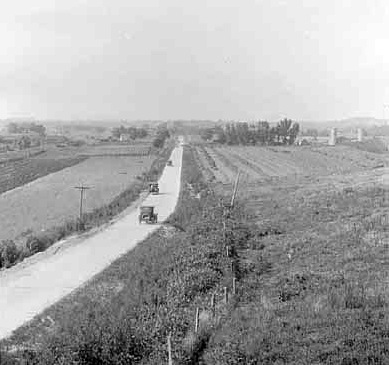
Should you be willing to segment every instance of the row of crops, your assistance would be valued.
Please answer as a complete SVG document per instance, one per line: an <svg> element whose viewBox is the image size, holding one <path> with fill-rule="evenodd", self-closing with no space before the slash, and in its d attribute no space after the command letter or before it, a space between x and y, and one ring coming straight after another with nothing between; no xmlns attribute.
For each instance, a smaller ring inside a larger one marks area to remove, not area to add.
<svg viewBox="0 0 389 365"><path fill-rule="evenodd" d="M215 173L217 169L216 165L213 159L208 155L206 150L205 148L201 146L196 149L194 155L196 162L198 166L201 166L202 172L207 181L215 181L216 178Z"/></svg>
<svg viewBox="0 0 389 365"><path fill-rule="evenodd" d="M207 181L215 181L225 183L231 183L234 179L238 170L238 167L231 163L229 159L224 157L217 149L210 148L206 148L200 145L196 147L196 151L198 156L198 163L201 168L204 175Z"/></svg>
<svg viewBox="0 0 389 365"><path fill-rule="evenodd" d="M26 184L36 179L79 163L87 158L86 157L82 157L58 159L26 159L13 162L6 162L0 165L0 193L7 191Z"/></svg>
<svg viewBox="0 0 389 365"><path fill-rule="evenodd" d="M26 150L22 150L10 151L0 153L0 163L2 164L6 162L14 162L22 160L26 158L34 157L41 154L45 152L41 147L34 147Z"/></svg>
<svg viewBox="0 0 389 365"><path fill-rule="evenodd" d="M313 148L279 148L275 147L271 148L250 146L233 146L213 147L197 146L196 148L200 162L208 176L210 170L217 181L224 183L230 183L239 169L246 181L251 181L288 176L303 176L337 174L341 174L370 169L381 166L385 164L383 156L369 153L342 146L335 148L311 149Z"/></svg>

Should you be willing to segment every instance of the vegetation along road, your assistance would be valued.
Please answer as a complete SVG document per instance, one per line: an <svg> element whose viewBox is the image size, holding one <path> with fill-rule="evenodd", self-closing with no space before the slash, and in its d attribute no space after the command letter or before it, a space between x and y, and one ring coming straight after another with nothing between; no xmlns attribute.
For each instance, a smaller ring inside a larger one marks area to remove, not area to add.
<svg viewBox="0 0 389 365"><path fill-rule="evenodd" d="M59 251L51 250L51 254L42 254L42 258L33 260L29 263L22 263L0 273L0 338L5 338L14 330L57 301L84 283L102 270L121 255L131 249L149 234L157 229L160 225L138 224L138 210L133 210L106 229L85 239L82 244L78 244ZM173 166L166 167L159 181L161 195L150 196L142 203L145 205L154 205L160 222L164 220L174 211L179 196L182 156L182 145L174 149L171 156Z"/></svg>

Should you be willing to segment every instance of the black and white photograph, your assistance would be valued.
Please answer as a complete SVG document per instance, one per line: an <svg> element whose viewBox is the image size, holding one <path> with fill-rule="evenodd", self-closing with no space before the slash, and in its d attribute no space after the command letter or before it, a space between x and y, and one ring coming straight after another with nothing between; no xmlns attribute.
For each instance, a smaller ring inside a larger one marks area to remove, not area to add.
<svg viewBox="0 0 389 365"><path fill-rule="evenodd" d="M0 4L0 365L389 365L389 1L378 0L3 0Z"/></svg>

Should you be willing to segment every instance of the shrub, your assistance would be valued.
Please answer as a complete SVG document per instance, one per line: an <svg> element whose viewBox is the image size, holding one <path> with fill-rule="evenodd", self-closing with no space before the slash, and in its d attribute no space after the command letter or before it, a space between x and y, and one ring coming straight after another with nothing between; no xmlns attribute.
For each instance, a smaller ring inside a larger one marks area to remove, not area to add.
<svg viewBox="0 0 389 365"><path fill-rule="evenodd" d="M26 242L26 246L31 255L44 251L51 243L49 237L47 236L37 237L39 236L29 236Z"/></svg>
<svg viewBox="0 0 389 365"><path fill-rule="evenodd" d="M19 251L14 241L10 240L3 240L0 249L0 267L5 267L7 268L11 266L18 260L19 256Z"/></svg>

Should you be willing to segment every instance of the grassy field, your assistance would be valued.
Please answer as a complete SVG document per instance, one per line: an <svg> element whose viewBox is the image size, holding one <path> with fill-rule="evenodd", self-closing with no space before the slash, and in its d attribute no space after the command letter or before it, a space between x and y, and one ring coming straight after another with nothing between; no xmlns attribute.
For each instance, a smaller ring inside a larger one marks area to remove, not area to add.
<svg viewBox="0 0 389 365"><path fill-rule="evenodd" d="M388 283L389 212L388 168L375 168L386 162L386 156L343 147L333 149L327 148L298 150L290 149L225 148L212 150L220 169L214 179L208 172L209 181L219 181L218 176L227 175L246 165L246 179L242 180L238 196L239 203L245 208L251 223L255 223L259 230L258 238L238 252L241 264L251 268L239 283L238 300L224 322L212 335L202 356L202 364L263 364L386 364L389 360L389 300ZM231 194L231 186L217 183L213 186L221 196ZM203 162L203 170L212 168ZM251 164L244 163L243 158Z"/></svg>
<svg viewBox="0 0 389 365"><path fill-rule="evenodd" d="M43 177L28 184L4 193L0 195L0 204L3 208L0 213L0 240L13 239L28 232L40 232L53 226L61 224L70 218L76 217L78 213L79 201L79 191L73 188L82 184L93 187L85 194L84 211L87 212L108 203L130 185L138 175L148 171L154 159L149 157L105 156L107 157L91 157L75 165ZM45 160L40 158L41 163Z"/></svg>

